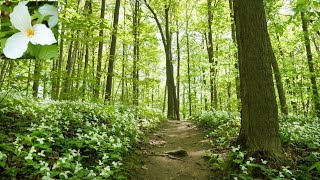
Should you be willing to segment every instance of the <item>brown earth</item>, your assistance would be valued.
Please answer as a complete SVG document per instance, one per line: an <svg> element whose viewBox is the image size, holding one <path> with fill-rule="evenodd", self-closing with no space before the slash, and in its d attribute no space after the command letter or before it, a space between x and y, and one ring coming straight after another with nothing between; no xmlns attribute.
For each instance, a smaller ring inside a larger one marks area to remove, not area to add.
<svg viewBox="0 0 320 180"><path fill-rule="evenodd" d="M203 158L205 151L209 150L209 146L207 142L204 138L205 134L192 123L187 121L168 121L163 124L161 129L149 135L149 145L144 147L142 165L135 174L132 179L141 180L200 180L215 179L209 175L211 175L209 166Z"/></svg>

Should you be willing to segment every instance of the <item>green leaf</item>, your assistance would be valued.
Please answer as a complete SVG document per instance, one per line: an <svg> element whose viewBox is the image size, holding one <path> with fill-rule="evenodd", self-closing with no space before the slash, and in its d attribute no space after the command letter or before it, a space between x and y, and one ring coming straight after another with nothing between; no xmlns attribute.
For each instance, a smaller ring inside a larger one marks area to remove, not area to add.
<svg viewBox="0 0 320 180"><path fill-rule="evenodd" d="M307 0L297 0L297 5L303 5L307 3Z"/></svg>
<svg viewBox="0 0 320 180"><path fill-rule="evenodd" d="M307 170L310 171L315 168L316 168L319 173L320 171L320 161L315 163Z"/></svg>
<svg viewBox="0 0 320 180"><path fill-rule="evenodd" d="M56 58L58 55L58 46L56 45L49 45L45 46L42 46L39 52L38 57L40 59L44 59L42 60Z"/></svg>

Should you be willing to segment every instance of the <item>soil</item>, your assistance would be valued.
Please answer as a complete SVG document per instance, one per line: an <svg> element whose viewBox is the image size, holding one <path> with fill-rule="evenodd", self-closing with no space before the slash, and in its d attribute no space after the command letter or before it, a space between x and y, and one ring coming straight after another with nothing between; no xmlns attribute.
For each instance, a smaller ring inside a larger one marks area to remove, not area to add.
<svg viewBox="0 0 320 180"><path fill-rule="evenodd" d="M207 162L204 160L203 155L210 147L206 140L204 139L205 135L202 130L198 129L192 122L184 121L166 121L160 129L154 132L149 135L149 144L143 147L142 164L137 171L132 179L141 180L203 180L212 179L210 172L210 168Z"/></svg>

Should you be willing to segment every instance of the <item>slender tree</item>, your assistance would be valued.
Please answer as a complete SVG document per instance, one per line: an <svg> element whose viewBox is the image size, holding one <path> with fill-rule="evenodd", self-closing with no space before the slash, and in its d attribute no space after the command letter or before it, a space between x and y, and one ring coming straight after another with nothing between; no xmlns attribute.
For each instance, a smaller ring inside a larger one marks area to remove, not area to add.
<svg viewBox="0 0 320 180"><path fill-rule="evenodd" d="M137 64L139 60L139 33L138 29L140 18L139 19L140 4L140 0L135 0L134 12L133 19L133 33L134 39L133 58L133 73L132 71L133 77L133 104L136 106L138 106L139 100L138 102L139 96L139 91L138 87L139 77L139 70L137 66Z"/></svg>
<svg viewBox="0 0 320 180"><path fill-rule="evenodd" d="M167 78L166 81L168 100L167 118L170 119L180 119L178 102L176 94L176 90L174 80L173 66L172 62L171 49L171 34L169 25L170 23L169 19L170 5L170 1L166 1L165 6L165 34L162 27L162 26L156 13L155 12L148 3L144 0L145 3L147 7L153 15L160 32L162 42L165 50L166 58L166 74Z"/></svg>
<svg viewBox="0 0 320 180"><path fill-rule="evenodd" d="M113 18L113 29L111 41L110 50L109 61L107 78L106 85L105 103L107 101L110 101L111 96L112 84L113 75L114 67L115 55L116 49L117 33L119 17L120 4L120 0L116 0L115 8Z"/></svg>
<svg viewBox="0 0 320 180"><path fill-rule="evenodd" d="M102 38L99 42L98 47L98 55L97 64L96 77L96 81L94 91L94 98L97 99L99 98L100 91L101 87L100 83L101 79L102 71L101 73L102 59L103 46L103 42ZM102 0L101 3L100 19L103 21L105 16L105 0ZM100 26L99 37L103 38L104 34L104 29L101 27ZM102 26L102 23L101 24Z"/></svg>
<svg viewBox="0 0 320 180"><path fill-rule="evenodd" d="M320 108L319 91L318 93L316 78L314 65L313 61L313 57L311 49L311 45L310 40L308 28L308 22L307 17L306 17L304 12L301 12L302 26L303 31L304 35L305 45L307 57L308 64L310 75L311 73L310 78L312 86L313 99L315 111L316 111L316 115L320 118Z"/></svg>

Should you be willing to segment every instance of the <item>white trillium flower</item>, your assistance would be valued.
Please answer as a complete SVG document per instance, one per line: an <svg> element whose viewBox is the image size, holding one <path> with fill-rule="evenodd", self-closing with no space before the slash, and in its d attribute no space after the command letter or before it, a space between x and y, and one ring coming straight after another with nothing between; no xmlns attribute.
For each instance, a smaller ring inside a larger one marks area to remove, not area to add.
<svg viewBox="0 0 320 180"><path fill-rule="evenodd" d="M48 24L50 28L54 27L58 22L58 10L55 6L47 4L45 4L45 5L39 8L39 12L43 15L48 15L50 16L48 20Z"/></svg>
<svg viewBox="0 0 320 180"><path fill-rule="evenodd" d="M28 10L28 7L26 6L27 2L21 2L16 6L15 6L13 11L10 15L10 20L13 26L21 32L19 32L14 34L6 40L5 46L3 52L7 58L16 59L22 57L23 53L27 50L29 41L30 42L35 45L39 44L42 45L50 45L57 42L52 31L43 24L36 24L32 26L31 21L31 17Z"/></svg>

